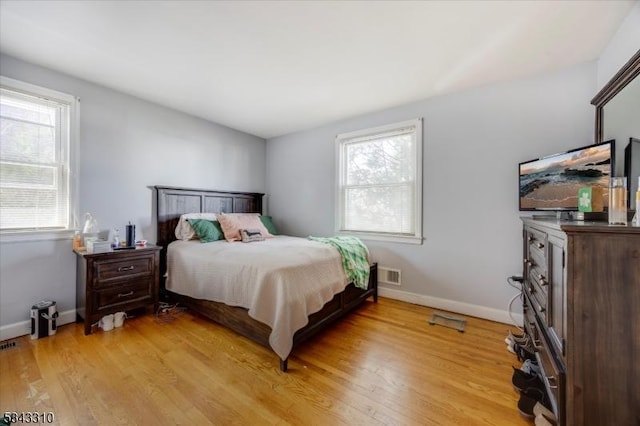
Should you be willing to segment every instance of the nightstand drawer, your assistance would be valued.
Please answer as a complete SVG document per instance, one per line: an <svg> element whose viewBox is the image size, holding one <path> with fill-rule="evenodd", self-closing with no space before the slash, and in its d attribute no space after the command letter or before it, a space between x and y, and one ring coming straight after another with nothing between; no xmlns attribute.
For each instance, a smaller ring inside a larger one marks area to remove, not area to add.
<svg viewBox="0 0 640 426"><path fill-rule="evenodd" d="M99 281L129 277L139 275L151 275L153 271L154 260L153 256L138 256L120 260L109 260L96 262L95 265L96 270L95 279Z"/></svg>
<svg viewBox="0 0 640 426"><path fill-rule="evenodd" d="M94 292L96 298L95 305L99 311L100 310L121 304L125 304L136 301L137 302L144 299L152 299L153 280L150 278L142 278L142 279L127 281L125 284Z"/></svg>

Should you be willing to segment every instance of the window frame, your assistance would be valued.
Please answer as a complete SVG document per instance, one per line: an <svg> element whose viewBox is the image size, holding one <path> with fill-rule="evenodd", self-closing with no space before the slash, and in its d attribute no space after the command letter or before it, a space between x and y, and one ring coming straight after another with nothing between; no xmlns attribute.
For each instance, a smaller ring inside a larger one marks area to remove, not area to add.
<svg viewBox="0 0 640 426"><path fill-rule="evenodd" d="M336 174L335 197L335 233L341 235L352 235L368 240L417 244L422 244L423 240L422 217L422 182L423 178L422 167L423 159L422 155L423 143L423 118L417 118L381 126L354 131L337 135L335 141ZM414 207L414 234L384 233L373 231L354 231L345 229L345 188L346 169L345 146L363 138L401 130L408 127L415 127L415 154L414 163L415 169L413 195Z"/></svg>
<svg viewBox="0 0 640 426"><path fill-rule="evenodd" d="M70 239L78 226L79 208L78 198L79 144L80 106L79 98L72 95L11 78L4 76L0 76L0 86L5 89L26 95L45 99L68 106L68 123L66 118L61 118L61 126L66 127L67 137L60 144L61 154L64 158L62 169L60 174L63 180L56 186L65 185L68 193L67 226L58 228L36 228L0 229L0 242L40 241L49 240Z"/></svg>

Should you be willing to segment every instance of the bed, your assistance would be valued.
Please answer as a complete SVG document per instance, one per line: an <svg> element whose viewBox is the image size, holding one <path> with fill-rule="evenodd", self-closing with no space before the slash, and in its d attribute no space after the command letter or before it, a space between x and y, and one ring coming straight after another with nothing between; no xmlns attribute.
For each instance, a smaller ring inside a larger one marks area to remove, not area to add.
<svg viewBox="0 0 640 426"><path fill-rule="evenodd" d="M217 242L202 244L196 241L176 241L175 229L182 214L191 213L261 213L263 194L255 193L222 191L156 186L157 245L162 246L160 265L162 278L161 291L164 297L176 302L272 350L278 356L281 370L287 371L289 354L298 345L329 326L337 320L358 307L370 296L377 303L377 264L371 264L368 282L362 290L351 283L344 287L344 280L339 289L335 289L335 282L330 283L331 289L321 289L326 283L319 283L325 280L324 275L331 275L328 265L315 265L316 274L304 282L305 286L320 286L318 292L323 293L328 301L322 305L314 306L306 313L304 321L291 324L294 332L290 344L279 345L272 335L280 332L279 325L268 326L269 321L257 314L264 322L256 320L255 308L249 315L249 307L236 306L213 301L180 285L184 275L178 274L177 258L189 253L188 257L214 258L222 257L205 254L202 250L216 252L220 246L229 243ZM260 243L233 244L234 249L255 251L265 248L293 244L309 245L306 239L279 236ZM299 316L298 308L294 306L284 309L291 309ZM208 270L217 271L218 265L210 265ZM171 246L171 263L168 263L168 250ZM169 276L171 290L167 288L166 275ZM167 270L172 264L176 275ZM327 290L331 292L329 300L326 296ZM297 327L305 322L301 329Z"/></svg>

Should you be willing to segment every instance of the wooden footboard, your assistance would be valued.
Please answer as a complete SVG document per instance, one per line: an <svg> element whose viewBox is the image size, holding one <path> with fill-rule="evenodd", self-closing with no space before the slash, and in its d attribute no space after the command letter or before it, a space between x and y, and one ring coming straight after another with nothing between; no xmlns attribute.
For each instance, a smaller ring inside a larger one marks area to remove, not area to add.
<svg viewBox="0 0 640 426"><path fill-rule="evenodd" d="M171 292L167 292L171 300L178 303L207 318L234 331L239 334L263 346L270 348L269 337L271 330L269 326L250 317L247 309L225 305L225 304L206 300L196 299ZM356 287L352 284L348 285L345 290L335 295L333 299L325 304L321 310L309 316L309 321L307 325L295 333L292 351L301 343L327 328L337 320L358 307L369 297L373 297L374 302L377 302L377 263L370 265L369 287L365 290ZM288 366L288 358L280 361L280 370L287 371Z"/></svg>

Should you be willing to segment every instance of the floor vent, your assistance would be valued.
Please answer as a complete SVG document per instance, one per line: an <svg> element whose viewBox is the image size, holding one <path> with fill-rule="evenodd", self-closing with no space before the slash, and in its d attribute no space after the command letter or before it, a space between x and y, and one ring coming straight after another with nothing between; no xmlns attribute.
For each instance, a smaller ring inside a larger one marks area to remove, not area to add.
<svg viewBox="0 0 640 426"><path fill-rule="evenodd" d="M14 341L10 341L12 342L4 342L0 343L0 350L4 350L12 348L16 346L18 344Z"/></svg>
<svg viewBox="0 0 640 426"><path fill-rule="evenodd" d="M378 267L378 282L381 283L394 285L401 286L401 271L398 269L394 269L383 267Z"/></svg>

